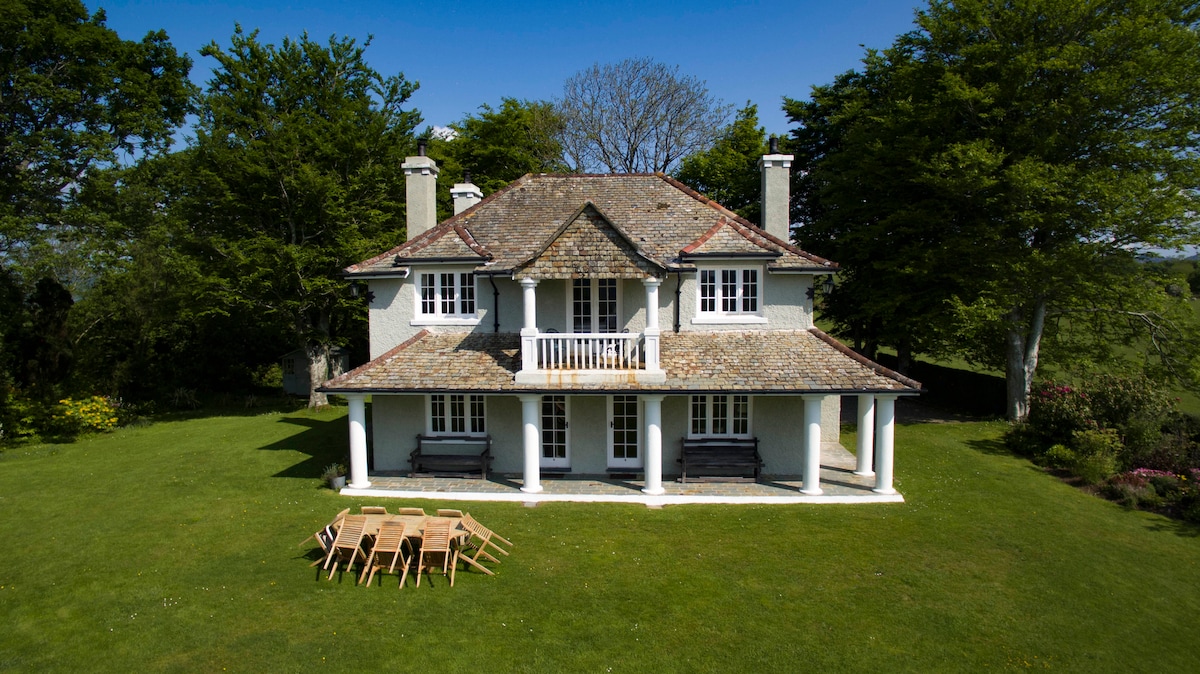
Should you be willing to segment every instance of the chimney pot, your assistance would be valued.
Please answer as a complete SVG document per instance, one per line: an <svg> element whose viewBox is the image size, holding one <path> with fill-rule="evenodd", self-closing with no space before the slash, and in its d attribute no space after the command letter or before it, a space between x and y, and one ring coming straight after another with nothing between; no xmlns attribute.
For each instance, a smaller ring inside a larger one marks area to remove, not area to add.
<svg viewBox="0 0 1200 674"><path fill-rule="evenodd" d="M422 139L418 139L417 156L423 157L426 156L427 145L428 141L424 138L420 138Z"/></svg>

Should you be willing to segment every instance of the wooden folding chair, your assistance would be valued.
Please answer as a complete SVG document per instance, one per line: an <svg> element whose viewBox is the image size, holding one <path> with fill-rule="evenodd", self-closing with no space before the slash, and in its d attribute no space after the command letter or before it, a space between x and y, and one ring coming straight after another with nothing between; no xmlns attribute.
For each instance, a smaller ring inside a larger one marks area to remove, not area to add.
<svg viewBox="0 0 1200 674"><path fill-rule="evenodd" d="M387 514L387 510L386 507L378 506L361 506L361 514Z"/></svg>
<svg viewBox="0 0 1200 674"><path fill-rule="evenodd" d="M376 537L374 545L361 574L359 580L360 585L363 581L363 576L366 576L366 585L369 587L376 572L386 568L388 573L394 573L398 563L401 567L400 588L404 587L412 555L411 546L405 536L406 524L402 521L390 520L382 523L379 533ZM408 553L404 552L407 547Z"/></svg>
<svg viewBox="0 0 1200 674"><path fill-rule="evenodd" d="M438 518L427 520L422 536L422 543L417 568L417 584L419 588L422 571L434 568L433 564L427 561L427 556L434 558L441 557L442 574L448 576L451 588L453 587L458 556L458 549L453 547L450 532L450 519Z"/></svg>
<svg viewBox="0 0 1200 674"><path fill-rule="evenodd" d="M334 562L327 579L331 579L339 563L346 561L346 570L350 569L351 565L361 558L364 562L366 558L361 546L365 533L366 518L361 515L348 515L344 519L327 557L324 568L329 568L330 562Z"/></svg>
<svg viewBox="0 0 1200 674"><path fill-rule="evenodd" d="M477 521L468 513L462 519L462 527L472 534L465 547L475 551L474 556L467 552L461 553L461 557L470 564L490 574L493 573L480 564L479 558L483 557L500 564L500 560L486 550L489 546L505 556L510 553L498 544L498 542L513 548L513 543L495 533Z"/></svg>
<svg viewBox="0 0 1200 674"><path fill-rule="evenodd" d="M310 567L320 564L326 560L330 547L336 539L337 531L346 515L349 513L350 509L346 508L339 513L325 526L299 543L298 547L303 545L311 539L315 539L324 554L312 563Z"/></svg>
<svg viewBox="0 0 1200 674"><path fill-rule="evenodd" d="M398 515L421 516L427 516L423 508L411 507L402 507L398 509Z"/></svg>
<svg viewBox="0 0 1200 674"><path fill-rule="evenodd" d="M438 517L443 517L462 518L463 514L461 510L453 509L438 509L436 513Z"/></svg>

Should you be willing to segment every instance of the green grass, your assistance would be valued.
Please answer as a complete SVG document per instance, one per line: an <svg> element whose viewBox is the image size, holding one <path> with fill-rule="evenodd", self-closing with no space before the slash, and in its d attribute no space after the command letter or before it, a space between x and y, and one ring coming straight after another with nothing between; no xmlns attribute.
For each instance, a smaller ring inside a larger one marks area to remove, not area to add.
<svg viewBox="0 0 1200 674"><path fill-rule="evenodd" d="M6 553L0 572L0 670L300 671L313 669L401 671L915 671L1042 667L1075 671L1196 671L1200 660L1193 643L1200 616L1200 540L1197 529L1150 514L1128 511L1074 489L1000 450L998 423L903 425L897 432L897 482L906 504L854 506L672 506L471 504L475 516L517 544L494 577L461 572L453 589L443 579L398 591L393 576L370 588L356 587L350 578L318 579L298 542L342 507L394 501L340 497L318 486L320 469L344 450L346 431L341 411L184 420L125 430L72 444L22 446L0 455L0 535Z"/></svg>

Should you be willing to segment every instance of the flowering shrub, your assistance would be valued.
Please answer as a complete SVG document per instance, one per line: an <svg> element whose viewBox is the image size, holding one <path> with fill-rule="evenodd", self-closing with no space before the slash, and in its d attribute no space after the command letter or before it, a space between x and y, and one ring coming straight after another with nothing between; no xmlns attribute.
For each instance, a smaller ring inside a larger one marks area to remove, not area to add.
<svg viewBox="0 0 1200 674"><path fill-rule="evenodd" d="M108 398L101 396L93 396L89 398L78 400L67 398L59 401L52 417L53 430L65 435L74 435L85 432L109 432L118 426L117 406Z"/></svg>
<svg viewBox="0 0 1200 674"><path fill-rule="evenodd" d="M1094 417L1087 394L1070 386L1057 384L1052 382L1042 382L1031 393L1030 409L1028 423L1031 428L1048 446L1059 443L1068 444L1073 434L1078 431L1094 430L1099 427Z"/></svg>

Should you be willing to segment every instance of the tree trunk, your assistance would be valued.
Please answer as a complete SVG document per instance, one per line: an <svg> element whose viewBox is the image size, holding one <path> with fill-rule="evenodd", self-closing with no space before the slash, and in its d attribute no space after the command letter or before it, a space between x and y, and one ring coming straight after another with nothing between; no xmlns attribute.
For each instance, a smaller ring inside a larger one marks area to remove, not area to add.
<svg viewBox="0 0 1200 674"><path fill-rule="evenodd" d="M305 350L307 357L309 377L309 394L308 409L319 409L329 406L327 394L317 391L317 389L329 376L329 348L327 343L311 343L305 344Z"/></svg>
<svg viewBox="0 0 1200 674"><path fill-rule="evenodd" d="M897 358L896 371L907 376L911 373L913 364L912 349L911 345L907 343L901 343L896 346L897 354Z"/></svg>
<svg viewBox="0 0 1200 674"><path fill-rule="evenodd" d="M1046 311L1046 301L1040 297L1034 304L1032 317L1026 326L1024 307L1016 307L1009 313L1009 326L1006 342L1006 364L1007 416L1010 421L1022 421L1028 416L1030 395L1034 376L1036 372L1041 338L1044 327Z"/></svg>

